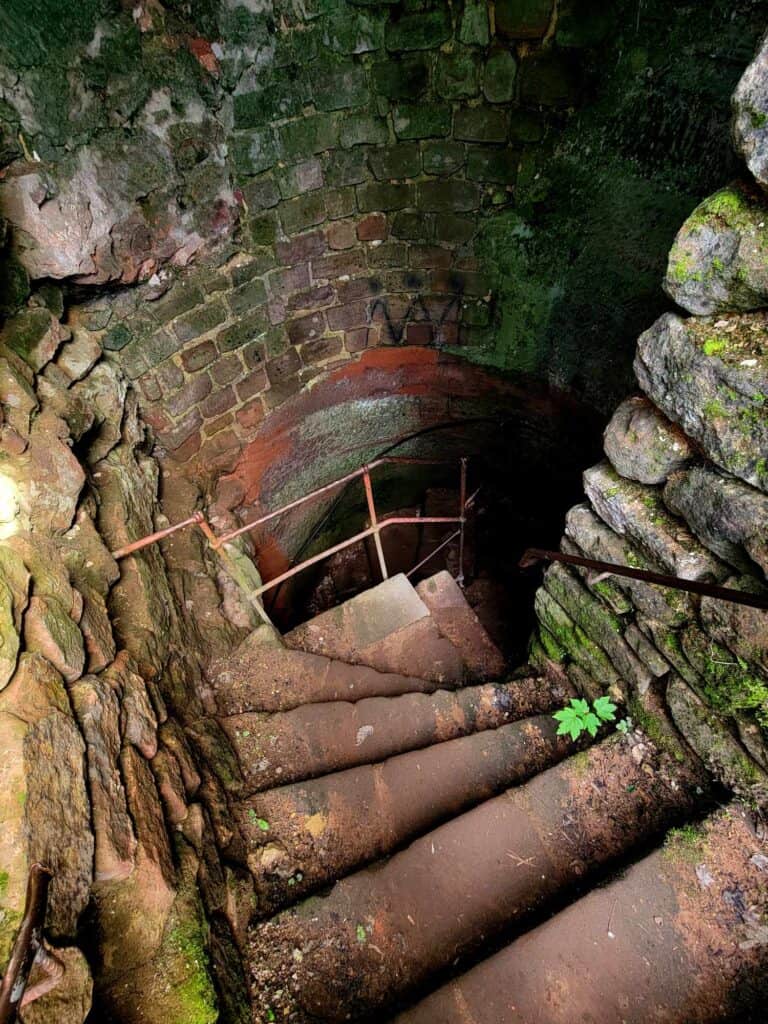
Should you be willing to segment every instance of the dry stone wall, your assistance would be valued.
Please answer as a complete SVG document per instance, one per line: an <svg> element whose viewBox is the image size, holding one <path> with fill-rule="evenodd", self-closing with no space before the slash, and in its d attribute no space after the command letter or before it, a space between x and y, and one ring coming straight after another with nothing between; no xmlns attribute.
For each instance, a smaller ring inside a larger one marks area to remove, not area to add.
<svg viewBox="0 0 768 1024"><path fill-rule="evenodd" d="M643 393L619 406L605 432L606 460L583 474L587 501L568 512L563 551L766 595L768 572L768 355L765 192L768 182L760 156L768 138L768 40L735 92L735 141L757 181L738 181L705 201L682 227L671 252L665 284L667 291L690 316L666 313L639 340L634 370ZM768 612L610 576L605 578L553 564L536 599L538 623L531 658L548 667L560 666L583 694L592 698L607 690L622 702L638 725L667 746L686 741L728 787L764 806L768 798Z"/></svg>

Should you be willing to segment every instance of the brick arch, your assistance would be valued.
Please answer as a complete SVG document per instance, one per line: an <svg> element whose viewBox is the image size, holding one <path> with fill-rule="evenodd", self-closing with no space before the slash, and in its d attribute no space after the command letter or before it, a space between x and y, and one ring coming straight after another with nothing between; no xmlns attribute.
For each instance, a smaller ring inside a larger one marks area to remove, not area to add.
<svg viewBox="0 0 768 1024"><path fill-rule="evenodd" d="M235 515L243 522L276 508L376 457L384 449L403 441L397 451L403 454L480 455L500 443L500 457L505 458L500 424L516 442L507 455L524 475L535 471L536 464L546 465L549 477L556 482L559 473L572 473L598 434L596 416L570 397L533 380L493 373L461 359L424 346L376 348L330 373L322 382L286 402L262 423L250 441L243 449L232 471L218 479L213 506L218 515ZM257 536L260 569L267 579L283 571L294 556L310 524L328 507L322 503L287 517Z"/></svg>

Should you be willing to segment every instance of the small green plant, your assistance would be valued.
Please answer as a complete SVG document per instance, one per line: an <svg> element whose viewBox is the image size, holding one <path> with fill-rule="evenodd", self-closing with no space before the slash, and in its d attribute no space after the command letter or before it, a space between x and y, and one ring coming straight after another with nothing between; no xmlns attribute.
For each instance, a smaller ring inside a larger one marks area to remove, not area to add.
<svg viewBox="0 0 768 1024"><path fill-rule="evenodd" d="M616 728L619 732L624 735L628 734L633 727L633 723L631 717L626 717L617 722Z"/></svg>
<svg viewBox="0 0 768 1024"><path fill-rule="evenodd" d="M592 709L585 699L572 698L567 706L554 714L553 718L560 723L556 735L569 735L574 740L578 739L585 730L594 738L602 723L615 720L616 705L606 696L593 700Z"/></svg>

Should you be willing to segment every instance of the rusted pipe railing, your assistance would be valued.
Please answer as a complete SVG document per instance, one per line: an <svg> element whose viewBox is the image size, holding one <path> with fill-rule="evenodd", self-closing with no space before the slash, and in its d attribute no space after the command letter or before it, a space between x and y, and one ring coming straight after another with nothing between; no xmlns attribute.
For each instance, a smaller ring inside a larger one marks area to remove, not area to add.
<svg viewBox="0 0 768 1024"><path fill-rule="evenodd" d="M208 525L203 512L199 511L187 519L162 530L156 532L130 543L112 552L112 556L116 561L160 541L185 528L196 525L202 527Z"/></svg>
<svg viewBox="0 0 768 1024"><path fill-rule="evenodd" d="M277 586L314 564L369 537L373 536L382 578L388 579L388 571L380 534L386 528L397 525L459 524L460 544L460 564L459 583L463 585L464 535L468 502L466 497L467 483L467 458L461 458L460 506L456 517L390 517L379 521L376 510L371 475L372 470L383 465L438 465L454 461L448 459L389 456L383 456L287 504L221 536L215 534L203 512L199 511L184 521L127 544L111 553L116 560L125 557L162 540L183 529L196 526L203 532L210 546L219 556L265 621L270 622L267 613L257 599L265 592ZM239 537L305 504L346 485L362 477L370 522L369 528L297 564L279 576L256 588L248 589L240 579L225 546Z"/></svg>
<svg viewBox="0 0 768 1024"><path fill-rule="evenodd" d="M529 568L541 561L553 561L592 569L602 573L630 578L639 581L761 609L768 609L768 596L756 595L703 582L689 580L635 568L542 549L529 548L524 553L519 563L519 568Z"/></svg>
<svg viewBox="0 0 768 1024"><path fill-rule="evenodd" d="M33 864L30 869L27 887L24 913L5 973L0 984L0 1024L13 1024L17 1019L18 1010L53 989L60 981L64 972L63 964L43 948L43 929L47 909L48 891L52 875L51 870L40 864ZM47 977L28 990L27 983L33 963L42 968Z"/></svg>

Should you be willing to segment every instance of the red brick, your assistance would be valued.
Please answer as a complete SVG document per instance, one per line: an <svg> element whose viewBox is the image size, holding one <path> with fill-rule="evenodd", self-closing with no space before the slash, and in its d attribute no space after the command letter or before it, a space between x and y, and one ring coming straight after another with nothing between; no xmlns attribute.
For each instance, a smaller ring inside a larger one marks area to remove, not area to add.
<svg viewBox="0 0 768 1024"><path fill-rule="evenodd" d="M450 250L435 246L411 246L409 256L410 267L417 269L447 269L452 266L453 254Z"/></svg>
<svg viewBox="0 0 768 1024"><path fill-rule="evenodd" d="M200 411L204 418L208 419L219 416L233 407L236 403L236 397L233 389L230 385L226 387L216 390L207 397L199 406Z"/></svg>
<svg viewBox="0 0 768 1024"><path fill-rule="evenodd" d="M265 390L267 386L267 378L265 370L262 368L251 373L236 385L236 391L238 396L241 401L245 401L251 398L255 395Z"/></svg>
<svg viewBox="0 0 768 1024"><path fill-rule="evenodd" d="M365 302L356 302L328 309L326 313L329 326L332 330L345 330L366 325L368 318L367 313L369 305Z"/></svg>
<svg viewBox="0 0 768 1024"><path fill-rule="evenodd" d="M223 385L231 382L243 373L243 364L238 354L232 353L219 358L211 368L210 373L213 379L217 384Z"/></svg>
<svg viewBox="0 0 768 1024"><path fill-rule="evenodd" d="M167 394L180 388L184 382L184 374L178 365L169 360L159 366L155 371L156 378L164 394Z"/></svg>
<svg viewBox="0 0 768 1024"><path fill-rule="evenodd" d="M264 396L265 403L269 411L271 411L278 407L289 398L296 394L301 389L301 382L297 376L287 380L283 381L266 392Z"/></svg>
<svg viewBox="0 0 768 1024"><path fill-rule="evenodd" d="M205 341L181 353L181 360L186 371L192 373L202 369L213 361L216 357L217 351L214 345L211 341Z"/></svg>
<svg viewBox="0 0 768 1024"><path fill-rule="evenodd" d="M368 252L368 261L371 267L405 267L407 263L407 248L404 243L388 242L375 247L371 247Z"/></svg>
<svg viewBox="0 0 768 1024"><path fill-rule="evenodd" d="M185 442L173 451L173 459L179 462L185 462L192 458L200 449L202 445L202 437L199 429L189 436Z"/></svg>
<svg viewBox="0 0 768 1024"><path fill-rule="evenodd" d="M300 263L290 267L269 273L268 279L270 292L274 297L281 297L310 288L309 263Z"/></svg>
<svg viewBox="0 0 768 1024"><path fill-rule="evenodd" d="M163 396L158 382L152 374L146 374L137 380L144 398L150 401L157 401Z"/></svg>
<svg viewBox="0 0 768 1024"><path fill-rule="evenodd" d="M320 338L309 342L302 346L301 351L301 358L305 365L309 365L313 363L321 362L338 355L343 351L343 345L340 337L333 337Z"/></svg>
<svg viewBox="0 0 768 1024"><path fill-rule="evenodd" d="M206 442L204 452L206 468L224 471L232 469L236 462L242 449L242 443L231 427L218 433Z"/></svg>
<svg viewBox="0 0 768 1024"><path fill-rule="evenodd" d="M343 250L353 247L356 243L357 239L355 222L348 220L343 220L332 223L326 230L326 236L329 247L333 250Z"/></svg>
<svg viewBox="0 0 768 1024"><path fill-rule="evenodd" d="M357 238L362 241L383 240L387 238L388 234L388 225L386 215L379 213L373 213L364 217L357 225Z"/></svg>
<svg viewBox="0 0 768 1024"><path fill-rule="evenodd" d="M348 352L355 353L364 350L368 345L368 335L372 328L358 328L346 332L345 337L345 344Z"/></svg>
<svg viewBox="0 0 768 1024"><path fill-rule="evenodd" d="M234 414L230 411L214 420L208 422L204 424L203 431L206 437L210 437L229 426L234 422Z"/></svg>
<svg viewBox="0 0 768 1024"><path fill-rule="evenodd" d="M323 257L312 262L312 273L315 280L323 279L334 280L345 276L349 277L366 273L367 269L365 254L360 249L351 251L339 252Z"/></svg>
<svg viewBox="0 0 768 1024"><path fill-rule="evenodd" d="M433 339L433 328L431 323L427 322L422 322L418 323L411 323L406 326L406 337L408 344L419 345L427 345L431 343Z"/></svg>
<svg viewBox="0 0 768 1024"><path fill-rule="evenodd" d="M278 241L276 245L276 254L281 263L289 265L316 257L325 252L326 248L326 242L322 231L312 231L301 235L296 236L286 241Z"/></svg>
<svg viewBox="0 0 768 1024"><path fill-rule="evenodd" d="M163 445L172 451L177 449L193 435L198 430L202 423L202 418L198 409L195 408L178 422L173 428L167 430L163 430L159 437Z"/></svg>
<svg viewBox="0 0 768 1024"><path fill-rule="evenodd" d="M277 384L294 374L300 368L301 362L296 348L290 348L280 356L267 362L266 367L267 375L271 385Z"/></svg>
<svg viewBox="0 0 768 1024"><path fill-rule="evenodd" d="M306 341L322 336L326 328L326 323L324 313L318 312L295 320L289 323L287 328L288 336L292 344L300 344Z"/></svg>
<svg viewBox="0 0 768 1024"><path fill-rule="evenodd" d="M172 417L176 418L185 413L190 409L198 404L210 393L212 386L211 381L207 373L203 373L189 379L183 387L167 399L165 403L165 408Z"/></svg>
<svg viewBox="0 0 768 1024"><path fill-rule="evenodd" d="M239 424L244 428L249 429L255 426L264 419L265 414L262 400L258 398L249 402L237 411L235 415Z"/></svg>
<svg viewBox="0 0 768 1024"><path fill-rule="evenodd" d="M368 299L380 293L381 287L373 283L368 279L358 279L347 282L338 282L337 289L338 298L340 303L346 303L361 299Z"/></svg>
<svg viewBox="0 0 768 1024"><path fill-rule="evenodd" d="M305 309L312 309L313 307L327 304L335 298L335 293L333 288L329 285L319 285L307 291L299 293L289 297L285 304L285 309L289 312Z"/></svg>
<svg viewBox="0 0 768 1024"><path fill-rule="evenodd" d="M248 369L255 369L261 366L264 361L266 352L266 346L262 343L258 342L254 342L245 347L243 351L243 358Z"/></svg>

